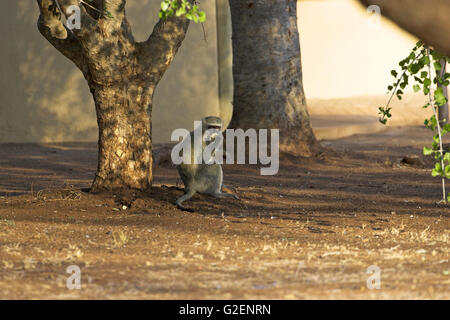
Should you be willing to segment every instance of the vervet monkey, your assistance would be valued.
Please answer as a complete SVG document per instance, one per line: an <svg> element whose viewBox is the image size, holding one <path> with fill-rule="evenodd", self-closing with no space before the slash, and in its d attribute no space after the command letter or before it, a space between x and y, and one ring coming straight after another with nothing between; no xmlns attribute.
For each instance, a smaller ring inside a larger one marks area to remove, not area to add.
<svg viewBox="0 0 450 320"><path fill-rule="evenodd" d="M177 169L185 187L184 188L185 194L176 200L176 204L179 209L187 211L194 211L186 208L181 204L185 201L189 199L196 193L207 194L219 198L233 197L235 199L240 200L237 196L222 191L223 173L221 164L214 163L210 164L203 163L203 152L208 144L209 144L222 132L223 122L221 118L213 116L202 118L202 134L203 134L208 130L218 130L220 131L209 135L210 142L205 141L202 135L201 147L202 160L199 164L195 164L194 159L194 131L190 132L191 154L191 160L190 164L182 163L177 166Z"/></svg>

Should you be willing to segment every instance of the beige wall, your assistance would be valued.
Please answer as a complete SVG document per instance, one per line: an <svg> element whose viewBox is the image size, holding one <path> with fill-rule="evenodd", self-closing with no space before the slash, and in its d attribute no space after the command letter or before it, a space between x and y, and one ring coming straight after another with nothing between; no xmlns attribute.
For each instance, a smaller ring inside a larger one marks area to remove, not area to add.
<svg viewBox="0 0 450 320"><path fill-rule="evenodd" d="M0 142L96 141L97 137L97 127L94 106L89 90L81 73L64 57L55 50L39 33L36 26L38 11L36 1L24 0L1 0L0 5L0 30L2 30L2 48L0 52ZM216 25L215 20L215 2L206 0L202 5L208 17L205 27L207 38L205 43L201 26L192 24L176 58L156 90L153 109L153 131L155 142L170 140L170 132L177 127L191 128L194 120L209 114L219 115ZM160 0L128 1L127 7L129 19L137 40L144 40L150 33L157 20ZM177 121L172 121L175 116Z"/></svg>
<svg viewBox="0 0 450 320"><path fill-rule="evenodd" d="M38 12L36 2L28 0L4 0L0 2L2 48L0 54L0 142L96 141L97 137L96 118L92 99L82 74L40 35L36 27ZM385 90L391 79L389 72L409 51L417 40L383 18L379 28L370 28L367 24L367 12L354 0L312 1L300 1L298 11L305 89L311 114L365 114L376 115L378 106L386 101ZM216 5L214 0L201 1L208 17L205 27L208 39L205 43L201 26L192 24L178 55L156 90L153 111L153 134L156 142L168 141L172 130L180 127L191 128L194 120L209 114L222 116L228 119L231 113L232 87L231 64L231 32L227 0L217 0L218 20L222 23L216 27ZM150 33L157 18L159 0L128 1L127 7L129 19L137 40L144 40ZM418 118L423 117L417 107L424 101L421 95L409 94L404 101L394 103L404 116L419 112ZM217 46L217 30L221 35Z"/></svg>
<svg viewBox="0 0 450 320"><path fill-rule="evenodd" d="M355 0L309 0L298 2L298 21L301 45L304 87L309 109L311 115L348 114L378 116L378 107L385 105L388 99L386 87L394 81L389 71L398 66L398 62L408 55L418 39L403 30L382 16L379 25L373 24L367 9ZM431 110L421 108L425 103L425 97L419 93L415 94L408 86L404 100L393 99L391 106L393 107L393 118L389 121L389 125L422 125L424 118L431 114Z"/></svg>
<svg viewBox="0 0 450 320"><path fill-rule="evenodd" d="M371 27L366 9L357 2L352 0L330 0L326 1L300 1L298 7L298 21L301 44L305 91L308 97L324 99L349 97L367 95L385 95L388 83L393 80L390 74L390 70L396 67L399 61L409 54L409 50L413 47L418 40L409 34L397 27L387 19L382 18L379 27Z"/></svg>

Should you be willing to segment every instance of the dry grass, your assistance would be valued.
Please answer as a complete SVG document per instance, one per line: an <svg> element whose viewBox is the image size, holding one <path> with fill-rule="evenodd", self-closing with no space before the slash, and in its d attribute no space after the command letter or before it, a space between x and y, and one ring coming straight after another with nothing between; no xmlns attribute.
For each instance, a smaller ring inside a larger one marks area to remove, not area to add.
<svg viewBox="0 0 450 320"><path fill-rule="evenodd" d="M54 201L68 201L81 200L82 194L81 190L76 189L71 185L64 184L63 186L57 187L51 187L40 190L36 192L33 191L33 188L31 188L31 194L35 201L43 202Z"/></svg>

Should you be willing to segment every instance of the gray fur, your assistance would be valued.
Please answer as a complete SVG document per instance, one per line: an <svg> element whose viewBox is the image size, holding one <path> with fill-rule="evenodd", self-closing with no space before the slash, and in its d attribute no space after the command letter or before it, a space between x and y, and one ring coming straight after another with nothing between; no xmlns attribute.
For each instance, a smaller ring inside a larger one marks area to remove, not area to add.
<svg viewBox="0 0 450 320"><path fill-rule="evenodd" d="M225 198L232 197L238 200L240 199L235 195L224 192L222 192L223 173L221 164L185 164L183 163L177 166L177 169L185 187L185 194L176 200L176 204L179 209L187 211L193 211L190 209L186 208L181 204L185 201L188 200L196 193L206 194L218 198ZM202 127L203 133L210 128L214 127L222 131L223 121L218 117L206 117L202 119ZM191 131L191 150L194 151L194 133ZM202 142L202 152L206 146L206 142Z"/></svg>

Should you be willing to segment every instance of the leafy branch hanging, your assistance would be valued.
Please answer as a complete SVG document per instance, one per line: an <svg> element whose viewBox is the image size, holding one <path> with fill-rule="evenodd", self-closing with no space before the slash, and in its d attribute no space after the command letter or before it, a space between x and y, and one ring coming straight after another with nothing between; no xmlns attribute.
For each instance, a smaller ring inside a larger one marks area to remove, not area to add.
<svg viewBox="0 0 450 320"><path fill-rule="evenodd" d="M446 119L439 119L439 108L445 105L448 101L442 89L450 84L450 73L444 72L445 63L450 62L450 58L443 55L419 41L405 59L401 60L399 64L401 71L392 70L391 73L394 78L394 82L388 86L388 91L391 95L385 107L379 107L379 112L380 116L379 120L382 124L386 124L388 119L392 117L390 103L395 95L400 101L404 94L404 90L408 85L411 78L414 82L413 87L414 92L422 91L424 95L428 97L428 101L422 108L431 107L433 112L432 116L424 121L425 126L435 133L431 147L424 147L423 150L424 155L433 156L436 161L435 166L432 172L432 177L442 177L442 182L443 202L450 201L450 193L446 196L446 187L445 183L446 179L450 179L450 152L443 150L443 136L450 132L450 123L446 123ZM432 67L434 70L434 75L432 72Z"/></svg>

